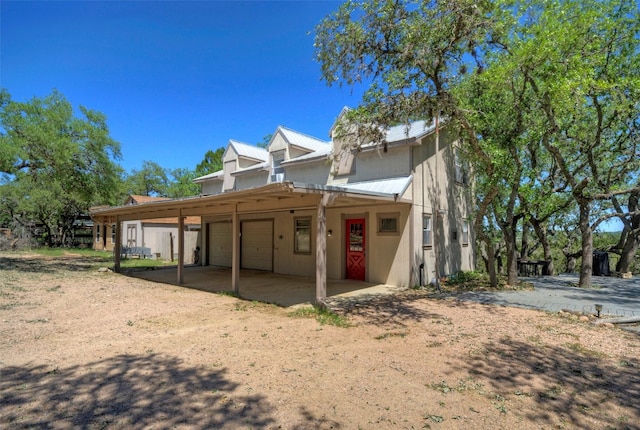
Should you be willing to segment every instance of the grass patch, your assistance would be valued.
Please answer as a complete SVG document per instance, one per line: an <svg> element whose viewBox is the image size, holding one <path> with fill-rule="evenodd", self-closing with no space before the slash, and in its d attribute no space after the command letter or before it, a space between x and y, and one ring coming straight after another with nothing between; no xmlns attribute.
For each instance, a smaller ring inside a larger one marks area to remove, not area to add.
<svg viewBox="0 0 640 430"><path fill-rule="evenodd" d="M216 293L217 295L231 297L238 298L238 299L240 298L239 294L233 291L221 291Z"/></svg>
<svg viewBox="0 0 640 430"><path fill-rule="evenodd" d="M525 290L533 290L533 285L528 282L518 281L518 285L512 286L507 284L506 277L498 276L498 285L495 287L491 286L488 274L477 271L460 271L445 278L441 283L441 289L445 292L489 291L502 291Z"/></svg>
<svg viewBox="0 0 640 430"><path fill-rule="evenodd" d="M288 314L293 317L315 318L321 325L331 325L344 328L350 327L351 325L346 317L340 315L325 307L314 306L312 307L302 307Z"/></svg>
<svg viewBox="0 0 640 430"><path fill-rule="evenodd" d="M568 343L564 345L574 352L593 357L603 357L607 355L604 353L586 348L581 344L577 342L573 343Z"/></svg>
<svg viewBox="0 0 640 430"><path fill-rule="evenodd" d="M375 336L376 341L377 340L381 340L392 337L398 337L402 338L406 337L408 333L404 332L390 332Z"/></svg>

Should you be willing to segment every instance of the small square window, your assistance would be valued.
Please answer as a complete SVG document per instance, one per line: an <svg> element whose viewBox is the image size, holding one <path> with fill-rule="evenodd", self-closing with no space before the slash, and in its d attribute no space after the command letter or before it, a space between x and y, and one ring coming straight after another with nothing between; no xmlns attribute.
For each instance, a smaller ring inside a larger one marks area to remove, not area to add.
<svg viewBox="0 0 640 430"><path fill-rule="evenodd" d="M311 254L311 220L310 216L305 218L295 218L294 223L294 252L296 253Z"/></svg>
<svg viewBox="0 0 640 430"><path fill-rule="evenodd" d="M399 218L399 214L378 214L378 233L384 234L389 233L393 234L399 232L399 228L398 224Z"/></svg>

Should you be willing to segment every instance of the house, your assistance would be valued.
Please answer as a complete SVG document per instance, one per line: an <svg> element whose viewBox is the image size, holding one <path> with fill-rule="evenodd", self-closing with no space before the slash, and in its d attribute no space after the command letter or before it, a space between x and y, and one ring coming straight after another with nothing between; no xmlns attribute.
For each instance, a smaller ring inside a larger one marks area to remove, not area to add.
<svg viewBox="0 0 640 430"><path fill-rule="evenodd" d="M122 221L120 227L122 232L120 244L123 249L139 249L144 248L149 255L171 261L177 258L178 221L176 217L164 217L160 218L153 218ZM96 220L93 230L93 249L111 251L115 250L116 236L116 227L114 222L100 222ZM187 249L195 249L200 243L200 235L201 219L197 216L191 216L184 219L184 229L187 240ZM124 203L124 207L172 200L167 198L138 195L129 195ZM92 208L93 212L101 208ZM188 257L193 260L192 254Z"/></svg>
<svg viewBox="0 0 640 430"><path fill-rule="evenodd" d="M459 140L445 128L438 128L435 121L420 121L383 130L385 141L384 151L377 145L366 143L357 151L348 149L336 126L343 119L344 109L330 130L330 140L326 141L280 126L275 131L266 149L233 140L229 141L223 157L223 169L196 179L201 187L201 196L190 198L95 210L92 216L105 222L125 221L140 218L177 216L179 221L191 216L201 216L201 264L231 268L231 286L239 293L240 269L262 270L278 274L316 277L316 300L321 303L326 299L326 279L351 279L407 287L427 283L444 275L476 267L471 225L472 191L467 170L459 155ZM183 260L188 252L179 236L178 283L184 282Z"/></svg>

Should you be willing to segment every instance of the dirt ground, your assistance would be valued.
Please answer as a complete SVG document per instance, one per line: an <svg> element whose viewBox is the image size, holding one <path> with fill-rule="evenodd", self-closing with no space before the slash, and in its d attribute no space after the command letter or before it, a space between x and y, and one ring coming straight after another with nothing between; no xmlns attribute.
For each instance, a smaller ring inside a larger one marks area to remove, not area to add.
<svg viewBox="0 0 640 430"><path fill-rule="evenodd" d="M640 429L639 336L616 328L596 326L574 316L433 299L424 292L412 290L338 310L350 324L349 328L327 325L285 308L98 271L98 266L78 256L52 258L8 253L0 254L0 428L101 429L220 429L426 429Z"/></svg>

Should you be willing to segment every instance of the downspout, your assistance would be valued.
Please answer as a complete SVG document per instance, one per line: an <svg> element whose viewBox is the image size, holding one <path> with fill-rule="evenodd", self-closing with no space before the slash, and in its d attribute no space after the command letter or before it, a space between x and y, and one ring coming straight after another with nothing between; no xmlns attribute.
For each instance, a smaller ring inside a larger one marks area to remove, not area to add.
<svg viewBox="0 0 640 430"><path fill-rule="evenodd" d="M439 199L440 197L439 166L439 121L439 112L435 119L435 145L436 149L435 168L435 178L436 182L435 193L435 203L434 207L435 211L434 240L434 262L435 266L434 270L435 276L435 286L437 291L441 292L439 266L440 261L439 254L439 242L440 238L438 233L440 220L440 203Z"/></svg>

